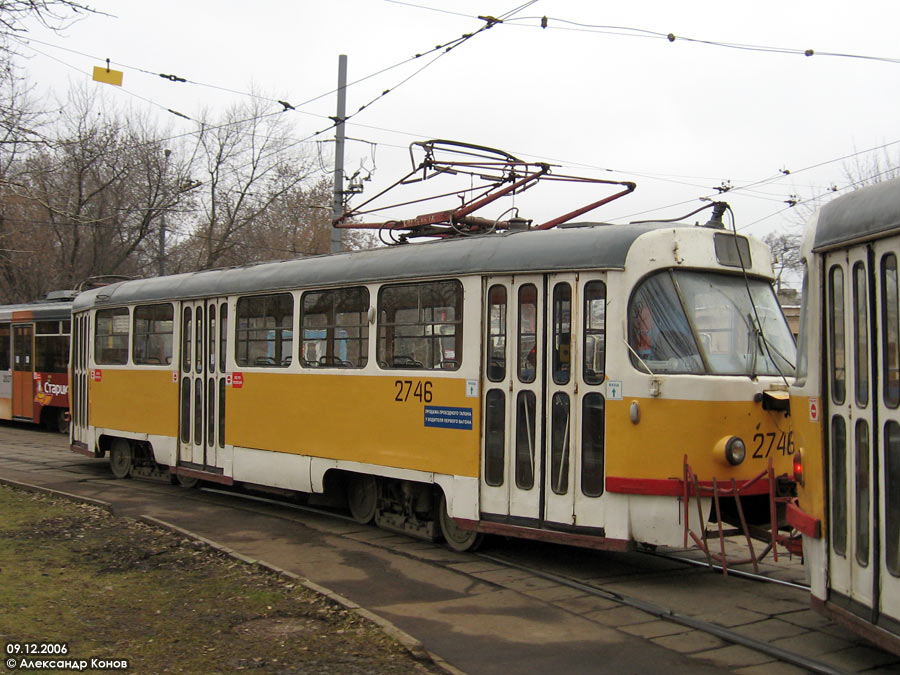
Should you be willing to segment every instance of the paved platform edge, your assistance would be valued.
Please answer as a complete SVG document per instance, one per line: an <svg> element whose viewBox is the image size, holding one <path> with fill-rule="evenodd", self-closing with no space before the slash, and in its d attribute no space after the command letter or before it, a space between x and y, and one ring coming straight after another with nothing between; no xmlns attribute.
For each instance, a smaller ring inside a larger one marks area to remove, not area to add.
<svg viewBox="0 0 900 675"><path fill-rule="evenodd" d="M111 504L103 501L54 489L44 487L0 477L0 485L4 485L17 488L31 492L46 494L63 498L69 501L86 504L100 508L110 513L111 515L115 515Z"/></svg>
<svg viewBox="0 0 900 675"><path fill-rule="evenodd" d="M290 579L311 591L323 596L377 625L385 633L400 643L416 660L429 662L453 675L464 675L463 671L458 670L436 655L428 651L420 641L399 628L389 621L326 587L265 561L246 556L231 548L168 522L148 515L140 515L137 520L146 524L164 529L199 542L242 562L261 567ZM60 497L73 502L86 504L100 508L117 517L111 504L103 501L63 491L0 477L0 484L32 492Z"/></svg>

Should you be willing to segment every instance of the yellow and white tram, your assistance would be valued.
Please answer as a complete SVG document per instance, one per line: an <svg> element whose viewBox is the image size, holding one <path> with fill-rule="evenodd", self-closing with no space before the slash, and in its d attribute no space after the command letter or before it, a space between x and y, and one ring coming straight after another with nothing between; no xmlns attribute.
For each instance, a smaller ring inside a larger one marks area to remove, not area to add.
<svg viewBox="0 0 900 675"><path fill-rule="evenodd" d="M700 531L706 525L685 496L693 497L709 511L713 484L746 489L745 517L751 521L755 494L768 520L771 482L748 483L772 462L775 474L790 474L793 448L785 410L776 404L793 367L795 344L772 291L770 253L761 242L711 227L666 223L611 225L582 223L541 231L514 231L120 283L80 294L74 304L72 449L94 456L108 454L115 475L166 469L184 479L249 484L312 494L343 486L356 519L426 536L442 536L457 550L473 547L485 532L623 549L638 545L682 545L687 526Z"/></svg>
<svg viewBox="0 0 900 675"><path fill-rule="evenodd" d="M803 547L815 607L887 649L900 654L900 291L898 287L898 259L900 255L900 180L891 180L835 199L819 210L807 226L802 247L806 268L797 380L791 391L792 420L797 446L798 508L789 508L789 519L804 535Z"/></svg>

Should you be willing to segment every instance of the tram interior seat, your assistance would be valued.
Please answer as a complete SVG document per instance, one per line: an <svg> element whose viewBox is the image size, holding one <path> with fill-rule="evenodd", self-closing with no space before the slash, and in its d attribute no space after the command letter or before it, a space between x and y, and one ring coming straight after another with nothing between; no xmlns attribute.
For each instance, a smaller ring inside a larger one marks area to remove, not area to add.
<svg viewBox="0 0 900 675"><path fill-rule="evenodd" d="M392 366L402 368L424 368L423 364L412 357L408 355L395 355L392 359Z"/></svg>
<svg viewBox="0 0 900 675"><path fill-rule="evenodd" d="M343 360L336 356L323 356L319 358L317 366L322 367L353 367L353 364L349 361Z"/></svg>

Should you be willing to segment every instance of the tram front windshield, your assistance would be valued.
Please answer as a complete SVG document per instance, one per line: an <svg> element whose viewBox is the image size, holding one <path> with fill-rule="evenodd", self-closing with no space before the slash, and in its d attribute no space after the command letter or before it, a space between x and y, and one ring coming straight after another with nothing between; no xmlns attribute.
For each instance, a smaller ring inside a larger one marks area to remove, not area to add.
<svg viewBox="0 0 900 675"><path fill-rule="evenodd" d="M796 360L796 345L770 284L764 280L717 273L675 270L658 273L644 280L633 294L629 307L629 342L635 367L655 373L679 373L760 376L793 376Z"/></svg>

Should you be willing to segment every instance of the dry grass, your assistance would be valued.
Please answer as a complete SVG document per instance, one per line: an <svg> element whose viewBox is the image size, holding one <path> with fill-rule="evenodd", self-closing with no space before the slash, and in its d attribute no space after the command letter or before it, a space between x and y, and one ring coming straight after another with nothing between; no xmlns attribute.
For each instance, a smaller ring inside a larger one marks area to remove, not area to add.
<svg viewBox="0 0 900 675"><path fill-rule="evenodd" d="M69 659L109 658L128 659L131 673L208 673L250 670L261 673L388 673L435 672L433 665L416 662L409 653L372 624L331 601L266 570L243 563L180 536L130 520L116 518L99 509L0 486L0 608L0 638L4 642L67 642Z"/></svg>

